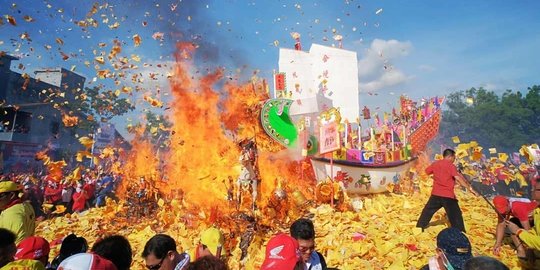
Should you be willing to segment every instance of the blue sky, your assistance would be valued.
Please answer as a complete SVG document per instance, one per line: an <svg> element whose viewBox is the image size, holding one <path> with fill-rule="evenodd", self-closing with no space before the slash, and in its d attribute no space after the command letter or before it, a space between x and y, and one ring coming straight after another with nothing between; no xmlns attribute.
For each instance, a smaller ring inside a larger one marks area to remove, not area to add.
<svg viewBox="0 0 540 270"><path fill-rule="evenodd" d="M278 67L278 47L293 47L294 42L289 33L299 31L305 51L313 43L333 46L333 33L343 35L343 48L358 52L359 64L359 80L363 105L384 107L395 102L400 94L406 94L414 98L442 95L458 90L481 86L498 92L508 89L525 91L528 86L539 84L540 64L540 21L537 17L540 1L485 0L481 1L422 1L418 0L396 1L355 0L325 1L182 1L176 0L158 1L84 1L2 0L0 11L3 23L0 27L0 50L22 57L12 68L17 71L31 73L35 68L61 66L68 69L73 68L90 82L96 77L94 53L109 52L115 39L122 41L122 54L139 67L131 73L158 73L154 80L147 78L139 84L142 93L157 95L154 89L167 89L166 68L157 66L172 62L176 41L192 41L199 45L197 64L201 73L217 67L225 67L226 75L244 80L257 70L260 77L271 80L270 73ZM97 27L79 27L75 22L91 18L98 23ZM92 84L102 83L109 89L116 89L112 79L97 79ZM143 100L133 98L139 112L147 107ZM141 46L135 46L132 39L136 33L142 38ZM89 14L95 2L100 4L95 14ZM7 19L8 15L16 20L17 26L11 25ZM63 61L60 51L69 55L69 59ZM151 37L157 33L163 33L163 39ZM20 38L26 32L32 41ZM23 16L30 16L35 21L27 22ZM115 120L120 125L124 124L125 118ZM99 68L112 68L108 62ZM135 62L132 55L136 55L142 60ZM136 122L136 116L132 114L128 117ZM19 63L24 66L24 70L17 69ZM122 84L132 84L128 78ZM55 41L62 38L63 45ZM87 68L85 61L91 62Z"/></svg>

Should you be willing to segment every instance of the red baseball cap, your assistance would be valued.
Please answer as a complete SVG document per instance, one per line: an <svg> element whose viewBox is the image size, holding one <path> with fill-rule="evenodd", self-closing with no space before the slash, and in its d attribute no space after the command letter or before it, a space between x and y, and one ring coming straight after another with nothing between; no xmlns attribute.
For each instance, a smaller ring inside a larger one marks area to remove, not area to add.
<svg viewBox="0 0 540 270"><path fill-rule="evenodd" d="M286 234L278 234L269 240L266 247L266 252L265 259L261 267L261 270L291 270L295 268L296 263L300 260L301 256L299 249L299 245L296 239Z"/></svg>
<svg viewBox="0 0 540 270"><path fill-rule="evenodd" d="M507 198L504 196L498 195L494 197L493 202L494 205L497 210L500 214L505 214L508 210L509 202Z"/></svg>
<svg viewBox="0 0 540 270"><path fill-rule="evenodd" d="M19 243L17 247L17 251L15 255L15 260L25 259L38 260L43 257L48 256L50 251L50 246L48 241L42 237L36 236L31 236L26 238Z"/></svg>
<svg viewBox="0 0 540 270"><path fill-rule="evenodd" d="M116 266L110 261L96 254L90 253L80 253L71 256L62 261L58 267L58 270L117 270Z"/></svg>

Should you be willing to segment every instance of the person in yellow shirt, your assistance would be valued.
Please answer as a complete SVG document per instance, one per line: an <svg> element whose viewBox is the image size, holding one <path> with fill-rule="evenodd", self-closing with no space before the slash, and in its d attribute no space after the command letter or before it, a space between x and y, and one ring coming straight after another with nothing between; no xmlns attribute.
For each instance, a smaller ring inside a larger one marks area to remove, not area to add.
<svg viewBox="0 0 540 270"><path fill-rule="evenodd" d="M527 246L533 249L540 250L540 207L537 207L534 211L533 217L534 219L534 227L529 230L522 229L512 222L506 221L507 226L511 233L517 235L520 240ZM540 179L537 177L535 186L534 186L532 198L540 203Z"/></svg>
<svg viewBox="0 0 540 270"><path fill-rule="evenodd" d="M0 269L1 270L45 270L45 268L41 262L37 260L25 259L21 259L23 260L16 260L9 263Z"/></svg>
<svg viewBox="0 0 540 270"><path fill-rule="evenodd" d="M0 228L5 228L16 234L16 244L20 243L24 238L34 235L36 226L35 221L35 213L30 203L24 201L18 196L22 191L22 187L14 182L12 181L2 181L0 184Z"/></svg>

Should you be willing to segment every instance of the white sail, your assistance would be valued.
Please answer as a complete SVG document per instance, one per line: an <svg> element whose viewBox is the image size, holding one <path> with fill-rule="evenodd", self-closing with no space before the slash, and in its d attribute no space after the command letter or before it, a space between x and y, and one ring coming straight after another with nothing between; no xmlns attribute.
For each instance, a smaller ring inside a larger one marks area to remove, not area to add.
<svg viewBox="0 0 540 270"><path fill-rule="evenodd" d="M317 108L319 112L332 106L340 108L341 116L353 123L360 113L358 81L358 64L356 52L316 44L312 44L309 52L281 48L279 52L279 72L285 73L286 79L286 90L288 94L284 96L278 93L274 93L275 97L285 97L296 101L296 105L291 106L291 115L295 112L299 114L310 113L318 113L313 109Z"/></svg>

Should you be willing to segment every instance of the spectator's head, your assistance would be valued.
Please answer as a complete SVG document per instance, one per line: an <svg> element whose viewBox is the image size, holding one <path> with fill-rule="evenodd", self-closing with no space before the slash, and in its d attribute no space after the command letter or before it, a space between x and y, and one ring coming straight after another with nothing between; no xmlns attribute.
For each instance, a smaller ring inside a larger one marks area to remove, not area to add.
<svg viewBox="0 0 540 270"><path fill-rule="evenodd" d="M88 249L88 245L86 239L82 237L78 237L74 234L71 234L63 239L60 250L59 254L52 263L57 265L65 259L75 254L81 253L85 253Z"/></svg>
<svg viewBox="0 0 540 270"><path fill-rule="evenodd" d="M48 264L50 248L49 242L42 237L36 236L31 236L26 238L18 244L17 248L17 252L15 255L15 260L26 259L37 260L43 263L44 267Z"/></svg>
<svg viewBox="0 0 540 270"><path fill-rule="evenodd" d="M93 246L91 250L94 253L99 255L104 258L113 262L118 270L129 270L132 262L132 251L131 246L128 240L124 237L120 235L113 235L104 238L96 242Z"/></svg>
<svg viewBox="0 0 540 270"><path fill-rule="evenodd" d="M497 211L501 214L506 214L510 211L509 202L508 198L504 196L500 195L494 196L493 203Z"/></svg>
<svg viewBox="0 0 540 270"><path fill-rule="evenodd" d="M290 228L290 232L291 236L297 240L299 245L299 249L301 253L303 261L306 262L309 260L311 254L315 249L315 233L314 226L311 220L303 218L301 218L292 223Z"/></svg>
<svg viewBox="0 0 540 270"><path fill-rule="evenodd" d="M15 254L16 254L17 248L15 244L16 235L12 232L9 230L2 228L0 228L0 268L12 261L13 261Z"/></svg>
<svg viewBox="0 0 540 270"><path fill-rule="evenodd" d="M67 258L59 265L58 269L65 270L117 270L116 266L110 261L96 254L88 253L82 253L76 254L71 256Z"/></svg>
<svg viewBox="0 0 540 270"><path fill-rule="evenodd" d="M443 158L448 159L453 159L451 160L455 159L455 151L451 149L445 149L443 152Z"/></svg>
<svg viewBox="0 0 540 270"><path fill-rule="evenodd" d="M8 205L13 201L19 198L18 195L22 190L22 186L12 181L1 181L0 184L0 211L6 208L7 204Z"/></svg>
<svg viewBox="0 0 540 270"><path fill-rule="evenodd" d="M472 258L471 245L470 241L467 237L463 232L456 228L444 228L437 236L437 250L439 254L443 259L443 264L451 264L454 269L463 269L465 262L471 258Z"/></svg>
<svg viewBox="0 0 540 270"><path fill-rule="evenodd" d="M152 270L173 270L179 262L184 260L177 251L175 240L171 237L167 235L163 234L157 234L150 239L146 242L142 255L143 259L144 258L147 269Z"/></svg>
<svg viewBox="0 0 540 270"><path fill-rule="evenodd" d="M284 234L280 234L271 238L268 243L266 247L265 259L261 267L261 270L292 270L296 269L297 265L304 265L300 255L299 246L297 241L292 237L288 235Z"/></svg>
<svg viewBox="0 0 540 270"><path fill-rule="evenodd" d="M498 260L494 258L485 256L478 256L470 259L464 264L464 266L463 270L482 270L486 269L493 270L509 270L509 268L501 262Z"/></svg>
<svg viewBox="0 0 540 270"><path fill-rule="evenodd" d="M78 182L76 186L76 189L75 189L77 193L81 192L83 188L83 184L80 182Z"/></svg>
<svg viewBox="0 0 540 270"><path fill-rule="evenodd" d="M214 256L220 258L222 254L222 250L224 243L224 237L220 230L216 228L212 227L207 229L201 233L200 241L200 245L198 247L197 257L196 259L201 257L208 256Z"/></svg>
<svg viewBox="0 0 540 270"><path fill-rule="evenodd" d="M212 256L205 256L198 259L194 262L189 265L188 270L227 270L228 268L226 264L223 261L216 257Z"/></svg>

